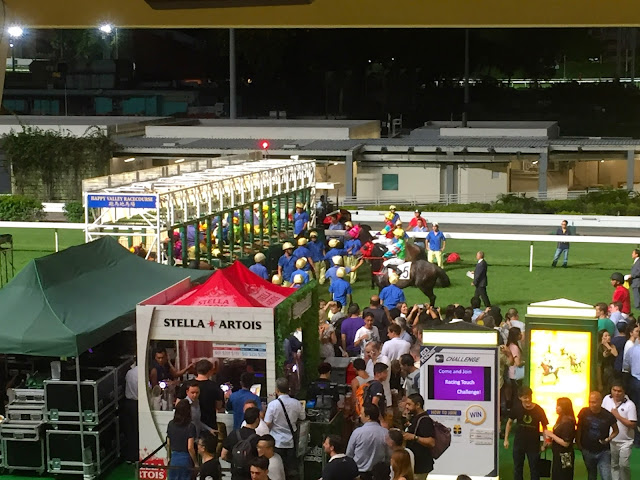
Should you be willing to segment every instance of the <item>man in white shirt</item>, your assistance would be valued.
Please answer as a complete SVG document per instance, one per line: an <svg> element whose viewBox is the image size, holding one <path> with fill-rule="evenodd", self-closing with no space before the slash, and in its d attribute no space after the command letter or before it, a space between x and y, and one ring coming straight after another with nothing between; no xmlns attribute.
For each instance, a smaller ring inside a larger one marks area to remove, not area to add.
<svg viewBox="0 0 640 480"><path fill-rule="evenodd" d="M602 407L610 412L616 418L619 431L618 435L610 442L611 460L611 471L613 480L630 480L630 458L633 446L635 431L637 423L637 412L636 407L626 394L622 382L618 380L612 381L611 394L606 396L602 402Z"/></svg>
<svg viewBox="0 0 640 480"><path fill-rule="evenodd" d="M285 378L278 378L276 381L276 400L271 401L268 405L264 421L270 429L275 442L275 452L281 456L283 461L287 480L292 479L297 480L299 477L295 444L292 430L295 431L297 427L297 422L306 418L305 411L299 401L289 396L289 381Z"/></svg>
<svg viewBox="0 0 640 480"><path fill-rule="evenodd" d="M388 327L388 332L389 340L384 343L381 353L392 361L397 360L404 354L408 354L410 349L410 343L399 338L402 332L401 328L398 324L394 323Z"/></svg>
<svg viewBox="0 0 640 480"><path fill-rule="evenodd" d="M127 463L132 463L140 460L138 441L139 436L138 429L138 367L136 363L126 374L125 379L125 398L121 415L126 419L123 423L125 434L126 442L123 454Z"/></svg>
<svg viewBox="0 0 640 480"><path fill-rule="evenodd" d="M366 370L371 379L374 377L374 365L377 363L384 363L391 369L391 361L385 356L381 355L381 346L380 342L373 341L375 342L369 342L365 350L365 361L367 361ZM384 388L386 405L390 407L392 404L392 398L389 375L382 383Z"/></svg>
<svg viewBox="0 0 640 480"><path fill-rule="evenodd" d="M257 444L257 450L258 456L263 456L269 460L269 467L268 474L269 480L285 480L285 475L283 461L279 454L274 452L275 444L275 440L272 435L267 434L261 436Z"/></svg>
<svg viewBox="0 0 640 480"><path fill-rule="evenodd" d="M269 434L270 431L268 426L262 418L261 418L258 426L255 430L257 435L261 436ZM249 408L253 407L257 408L261 411L261 406L258 402L253 399L248 399L250 400L245 401L243 411L245 411ZM243 421L241 426L244 427L246 426L246 421Z"/></svg>
<svg viewBox="0 0 640 480"><path fill-rule="evenodd" d="M364 317L364 321L365 325L359 328L356 332L354 338L354 346L357 347L359 346L361 350L361 357L364 358L365 348L368 343L374 341L380 342L380 336L378 328L373 325L374 321L374 317L372 313L367 313Z"/></svg>

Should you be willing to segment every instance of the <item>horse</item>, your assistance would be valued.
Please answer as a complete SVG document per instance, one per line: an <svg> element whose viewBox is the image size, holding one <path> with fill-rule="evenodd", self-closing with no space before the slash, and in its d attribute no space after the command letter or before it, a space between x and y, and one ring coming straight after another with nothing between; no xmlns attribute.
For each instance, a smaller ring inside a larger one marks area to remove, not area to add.
<svg viewBox="0 0 640 480"><path fill-rule="evenodd" d="M450 279L444 270L436 265L423 259L412 260L410 271L410 278L407 280L399 280L397 286L403 289L409 286L414 286L420 289L429 299L431 305L435 305L436 297L433 291L434 286L439 282L438 286L445 287L450 286ZM388 271L380 274L374 274L373 272L379 272L382 268L382 257L387 250L384 246L373 244L369 241L362 249L364 258L369 260L372 271L372 287L377 285L380 290L389 285ZM414 255L417 252L413 250Z"/></svg>

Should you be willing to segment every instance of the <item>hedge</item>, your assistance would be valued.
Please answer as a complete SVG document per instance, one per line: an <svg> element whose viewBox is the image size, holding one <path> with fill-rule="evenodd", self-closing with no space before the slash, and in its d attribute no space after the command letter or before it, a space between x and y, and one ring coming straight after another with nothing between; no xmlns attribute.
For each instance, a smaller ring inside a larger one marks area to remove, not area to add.
<svg viewBox="0 0 640 480"><path fill-rule="evenodd" d="M29 222L42 220L44 216L43 206L41 202L31 197L20 195L5 195L0 197L0 221L16 221Z"/></svg>

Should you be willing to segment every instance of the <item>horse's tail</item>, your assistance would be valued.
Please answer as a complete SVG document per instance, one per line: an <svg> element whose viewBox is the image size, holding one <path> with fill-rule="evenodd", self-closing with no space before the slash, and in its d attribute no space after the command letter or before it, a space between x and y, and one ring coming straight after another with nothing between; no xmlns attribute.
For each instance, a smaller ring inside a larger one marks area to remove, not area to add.
<svg viewBox="0 0 640 480"><path fill-rule="evenodd" d="M436 266L437 276L439 282L438 286L443 287L449 287L451 284L450 280L446 272L441 268Z"/></svg>

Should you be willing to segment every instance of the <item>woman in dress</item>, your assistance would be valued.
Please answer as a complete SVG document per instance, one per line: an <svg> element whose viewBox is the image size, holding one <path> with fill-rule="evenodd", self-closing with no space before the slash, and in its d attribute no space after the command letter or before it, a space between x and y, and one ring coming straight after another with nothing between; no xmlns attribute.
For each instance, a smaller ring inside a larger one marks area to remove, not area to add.
<svg viewBox="0 0 640 480"><path fill-rule="evenodd" d="M410 456L406 450L395 450L391 456L391 469L393 473L391 480L414 480L414 474L412 469Z"/></svg>
<svg viewBox="0 0 640 480"><path fill-rule="evenodd" d="M319 320L319 337L321 345L320 354L321 359L331 358L335 356L335 351L334 346L337 342L337 338L334 326L328 321L326 312L322 311L321 310Z"/></svg>
<svg viewBox="0 0 640 480"><path fill-rule="evenodd" d="M573 480L574 472L574 464L575 456L573 446L576 424L574 412L571 400L565 397L557 399L556 411L558 415L558 419L552 430L545 430L544 436L552 442L551 446L553 454L552 473L551 480Z"/></svg>
<svg viewBox="0 0 640 480"><path fill-rule="evenodd" d="M167 428L167 450L170 451L170 461L169 480L191 480L191 469L197 464L197 459L195 449L196 429L191 420L191 407L188 400L184 399L178 402L175 408L173 420L170 421Z"/></svg>
<svg viewBox="0 0 640 480"><path fill-rule="evenodd" d="M618 352L616 347L611 342L611 337L609 333L606 329L603 329L598 332L599 353L598 358L600 377L600 392L606 395L610 390L610 382L615 376L614 365Z"/></svg>
<svg viewBox="0 0 640 480"><path fill-rule="evenodd" d="M506 346L510 351L513 358L513 362L508 368L508 373L509 381L505 385L505 398L507 405L507 409L510 410L515 402L517 403L517 393L524 377L524 361L521 348L519 343L522 337L522 332L519 327L511 327L508 331L507 343Z"/></svg>

